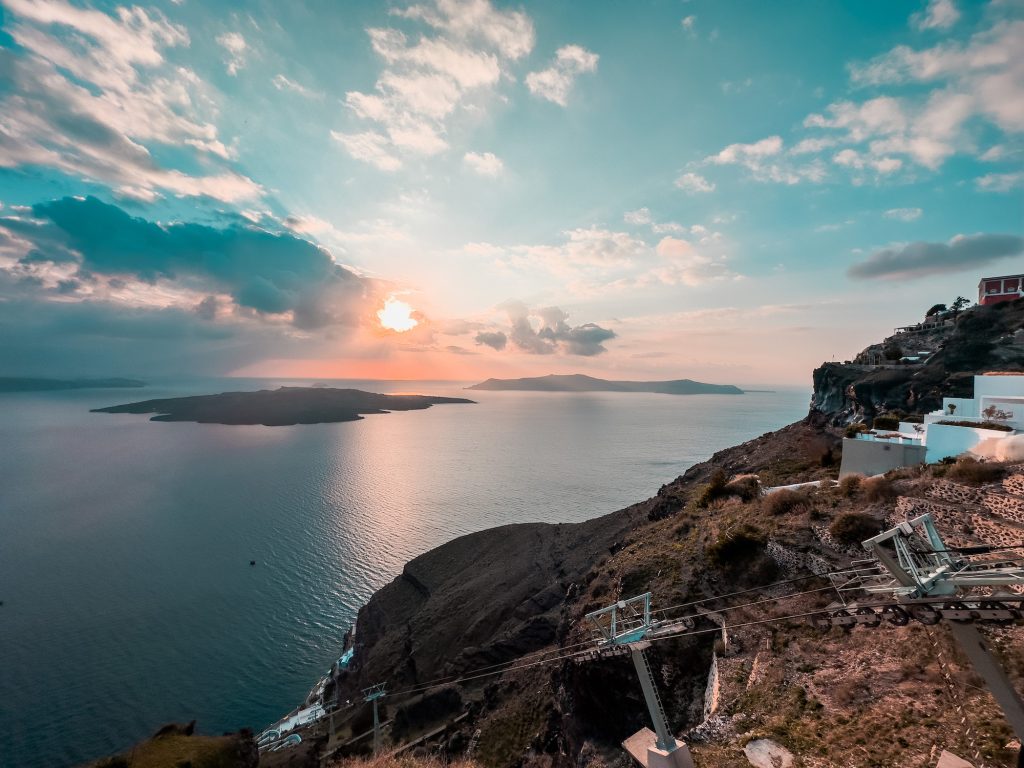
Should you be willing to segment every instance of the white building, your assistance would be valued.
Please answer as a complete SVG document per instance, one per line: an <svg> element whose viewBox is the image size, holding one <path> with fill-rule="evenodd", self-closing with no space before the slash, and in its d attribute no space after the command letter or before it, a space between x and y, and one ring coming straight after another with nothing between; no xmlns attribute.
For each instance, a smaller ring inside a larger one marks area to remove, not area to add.
<svg viewBox="0 0 1024 768"><path fill-rule="evenodd" d="M999 448L1001 441L1024 433L1024 373L990 373L974 377L974 398L943 398L943 408L925 415L922 424L900 422L896 431L874 431L844 440L840 477L850 474L875 475L899 466L907 466L924 461L932 463L969 452L983 456L996 457L1001 455Z"/></svg>

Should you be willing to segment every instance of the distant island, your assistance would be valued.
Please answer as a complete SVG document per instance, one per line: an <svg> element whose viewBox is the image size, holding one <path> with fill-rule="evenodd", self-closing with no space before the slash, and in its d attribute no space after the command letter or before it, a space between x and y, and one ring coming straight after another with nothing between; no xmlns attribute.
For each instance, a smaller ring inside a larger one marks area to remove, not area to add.
<svg viewBox="0 0 1024 768"><path fill-rule="evenodd" d="M687 379L663 381L624 381L606 380L579 374L569 375L552 375L540 377L513 379L490 379L466 388L472 390L563 392L636 392L680 395L703 394L744 394L743 390L735 386L703 383Z"/></svg>
<svg viewBox="0 0 1024 768"><path fill-rule="evenodd" d="M251 392L230 392L211 395L157 399L95 409L91 412L110 413L157 414L150 421L179 422L184 421L231 425L287 426L301 424L329 423L359 420L365 415L401 411L426 409L435 404L474 403L470 399L416 395L385 395L353 389L339 389L324 387L282 387L276 390L263 390Z"/></svg>
<svg viewBox="0 0 1024 768"><path fill-rule="evenodd" d="M90 379L86 378L65 380L61 379L22 377L0 377L0 392L56 391L61 390L89 389L128 388L141 388L146 386L146 382L125 378L102 378Z"/></svg>

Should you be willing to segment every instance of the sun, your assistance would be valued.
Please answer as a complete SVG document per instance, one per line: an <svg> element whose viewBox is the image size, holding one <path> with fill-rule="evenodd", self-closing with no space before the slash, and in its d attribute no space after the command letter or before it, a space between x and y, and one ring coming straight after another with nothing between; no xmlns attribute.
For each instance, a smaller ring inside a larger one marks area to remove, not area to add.
<svg viewBox="0 0 1024 768"><path fill-rule="evenodd" d="M418 321L411 316L413 309L410 305L393 297L388 297L382 309L378 310L377 315L382 327L397 332L404 332L410 330L418 325Z"/></svg>

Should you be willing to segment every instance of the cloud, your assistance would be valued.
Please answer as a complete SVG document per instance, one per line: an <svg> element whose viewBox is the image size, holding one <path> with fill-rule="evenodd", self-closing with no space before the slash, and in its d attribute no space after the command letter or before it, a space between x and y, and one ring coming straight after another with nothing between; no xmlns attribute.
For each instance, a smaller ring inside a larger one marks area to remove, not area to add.
<svg viewBox="0 0 1024 768"><path fill-rule="evenodd" d="M1000 173L987 174L976 179L976 185L978 189L991 192L1007 192L1019 188L1024 187L1024 171Z"/></svg>
<svg viewBox="0 0 1024 768"><path fill-rule="evenodd" d="M507 336L503 331L489 335L492 341L498 341L500 336L518 350L531 354L553 354L558 351L577 356L594 356L607 351L603 343L616 337L615 332L593 323L572 327L567 322L569 315L559 308L551 306L532 311L522 302L510 301L499 307L506 312L511 326ZM478 334L478 343L487 343L497 349L502 348L481 339L486 334ZM539 327L535 330L530 318L539 319Z"/></svg>
<svg viewBox="0 0 1024 768"><path fill-rule="evenodd" d="M381 170L388 171L395 171L402 167L402 161L390 150L390 143L385 136L371 131L353 134L347 134L331 130L330 134L333 139L341 144L353 158L373 165Z"/></svg>
<svg viewBox="0 0 1024 768"><path fill-rule="evenodd" d="M310 99L318 98L322 98L323 94L306 87L282 74L276 74L271 82L278 91L290 91Z"/></svg>
<svg viewBox="0 0 1024 768"><path fill-rule="evenodd" d="M898 220L904 222L911 222L920 218L923 212L921 208L917 207L910 207L906 208L896 208L887 210L882 214L885 218Z"/></svg>
<svg viewBox="0 0 1024 768"><path fill-rule="evenodd" d="M704 193L714 191L715 187L714 183L710 182L704 177L696 173L690 172L681 174L675 181L674 185L678 188L691 193Z"/></svg>
<svg viewBox="0 0 1024 768"><path fill-rule="evenodd" d="M577 77L582 74L596 71L599 58L596 54L576 45L569 45L558 49L553 63L549 68L529 73L525 82L531 94L565 107L567 103L569 92Z"/></svg>
<svg viewBox="0 0 1024 768"><path fill-rule="evenodd" d="M505 67L532 51L534 36L532 20L520 11L496 9L488 0L439 0L392 11L394 17L428 28L414 39L398 28L367 28L372 50L385 64L371 92L349 91L344 99L350 111L358 119L376 124L374 132L331 131L354 158L391 172L401 166L405 155L434 155L447 149L447 126L459 111L471 111L499 84ZM344 141L338 137L361 137L360 142Z"/></svg>
<svg viewBox="0 0 1024 768"><path fill-rule="evenodd" d="M1024 254L1024 238L1013 235L989 234L958 235L947 243L916 242L877 251L864 261L850 267L848 274L852 277L861 279L902 278L918 277L955 272L977 268L988 263Z"/></svg>
<svg viewBox="0 0 1024 768"><path fill-rule="evenodd" d="M681 25L683 29L689 32L694 32L695 26L697 19L696 15L688 15L681 20Z"/></svg>
<svg viewBox="0 0 1024 768"><path fill-rule="evenodd" d="M666 236L656 245L656 253L665 262L651 272L662 283L670 285L682 284L689 286L701 285L711 281L723 279L734 279L739 277L728 268L724 255L713 255L703 252L688 241L681 238Z"/></svg>
<svg viewBox="0 0 1024 768"><path fill-rule="evenodd" d="M498 351L504 350L508 342L508 338L504 332L480 332L475 337L475 343L488 346Z"/></svg>
<svg viewBox="0 0 1024 768"><path fill-rule="evenodd" d="M7 30L21 48L17 53L0 48L0 168L47 166L69 175L106 183L139 200L155 200L161 190L185 196L210 196L229 203L261 196L261 186L231 169L219 169L200 176L163 166L151 148L192 146L206 167L233 156L212 122L213 102L203 81L192 70L165 62L165 50L189 45L187 30L168 21L159 10L119 8L114 15L75 6L61 0L6 0L9 16Z"/></svg>
<svg viewBox="0 0 1024 768"><path fill-rule="evenodd" d="M464 156L463 161L468 167L478 174L483 176L496 177L501 175L504 169L504 165L503 161L491 152L480 153L474 152L467 152Z"/></svg>
<svg viewBox="0 0 1024 768"><path fill-rule="evenodd" d="M868 155L863 155L852 149L847 148L840 151L833 156L833 162L838 165L857 170L872 169L880 174L889 174L899 170L903 163L899 158L887 157L875 157Z"/></svg>
<svg viewBox="0 0 1024 768"><path fill-rule="evenodd" d="M277 234L250 226L215 227L189 223L159 224L127 215L122 209L93 198L68 198L32 206L33 222L0 217L0 226L18 233L33 243L32 261L39 263L62 264L72 255L79 277L130 280L145 285L157 301L162 293L172 301L176 295L225 294L242 310L250 310L260 315L282 315L297 328L313 328L331 325L357 325L362 303L372 294L369 283L336 263L325 249L290 234Z"/></svg>
<svg viewBox="0 0 1024 768"><path fill-rule="evenodd" d="M727 146L719 152L704 159L704 164L723 165L738 165L747 169L755 180L793 185L804 181L821 182L825 175L825 170L819 160L802 165L796 165L779 159L783 152L783 141L780 136L774 135L752 143L735 143Z"/></svg>
<svg viewBox="0 0 1024 768"><path fill-rule="evenodd" d="M623 217L624 221L627 223L637 225L647 225L652 223L652 220L650 212L648 208L644 207L633 211L626 212Z"/></svg>
<svg viewBox="0 0 1024 768"><path fill-rule="evenodd" d="M944 30L953 26L960 19L960 14L952 0L929 0L928 4L923 12L913 14L911 18L912 25L919 30L938 29Z"/></svg>
<svg viewBox="0 0 1024 768"><path fill-rule="evenodd" d="M226 55L225 62L228 74L235 76L240 69L245 66L248 52L248 46L243 36L237 32L228 32L217 36L216 41L224 50Z"/></svg>

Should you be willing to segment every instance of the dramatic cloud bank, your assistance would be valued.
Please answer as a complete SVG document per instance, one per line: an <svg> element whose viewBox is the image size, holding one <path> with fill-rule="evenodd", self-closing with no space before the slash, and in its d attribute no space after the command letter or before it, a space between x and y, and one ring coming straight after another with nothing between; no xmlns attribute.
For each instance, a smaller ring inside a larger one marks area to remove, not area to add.
<svg viewBox="0 0 1024 768"><path fill-rule="evenodd" d="M1013 235L989 234L956 236L948 243L915 242L902 246L877 251L864 261L851 267L848 272L851 277L872 279L917 277L973 269L1003 259L1024 254L1024 238Z"/></svg>

